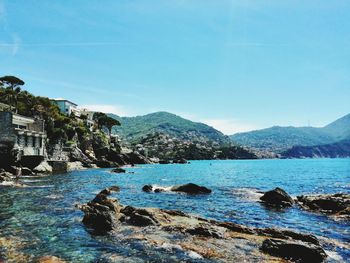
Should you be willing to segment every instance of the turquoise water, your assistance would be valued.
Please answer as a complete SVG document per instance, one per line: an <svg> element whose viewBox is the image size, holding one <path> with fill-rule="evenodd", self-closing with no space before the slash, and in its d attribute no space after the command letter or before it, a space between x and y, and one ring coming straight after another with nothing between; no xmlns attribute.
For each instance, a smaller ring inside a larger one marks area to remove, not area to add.
<svg viewBox="0 0 350 263"><path fill-rule="evenodd" d="M81 222L83 213L75 208L76 204L88 202L103 188L113 185L121 186L121 192L114 195L122 204L180 210L223 221L230 221L260 227L281 227L314 234L318 236L328 251L340 261L339 255L345 260L350 259L350 249L345 245L350 243L350 224L343 221L336 221L323 215L307 212L295 207L281 211L269 210L258 202L259 195L255 191L265 191L280 186L293 196L314 193L332 193L339 192L350 193L350 159L311 159L309 160L267 160L193 161L187 165L145 165L126 169L133 173L119 174L111 174L109 169L93 169L46 177L31 178L27 177L21 180L30 187L24 188L0 187L0 238L9 240L17 245L8 246L20 253L37 256L54 255L73 262L116 262L124 257L130 257L133 262L141 262L145 260L156 262L166 262L179 259L168 251L147 248L140 243L122 240L115 237L94 237L89 233ZM155 184L161 186L168 186L192 182L211 188L214 192L210 195L193 196L171 193L149 194L142 192L141 187L146 184ZM4 249L0 247L0 256ZM334 246L334 241L339 243Z"/></svg>

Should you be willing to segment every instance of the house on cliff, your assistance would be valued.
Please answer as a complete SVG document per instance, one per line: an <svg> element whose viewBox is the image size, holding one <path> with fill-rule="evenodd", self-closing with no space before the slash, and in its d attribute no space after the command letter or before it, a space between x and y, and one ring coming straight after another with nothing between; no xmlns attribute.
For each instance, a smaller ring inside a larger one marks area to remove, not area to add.
<svg viewBox="0 0 350 263"><path fill-rule="evenodd" d="M55 99L51 99L51 102L55 103L59 108L62 114L69 116L73 114L77 117L83 120L84 120L91 132L95 123L93 119L94 112L90 111L86 109L78 108L77 104L73 102L63 98L59 98Z"/></svg>
<svg viewBox="0 0 350 263"><path fill-rule="evenodd" d="M0 111L0 164L7 165L15 161L19 161L24 164L34 164L39 162L44 159L45 153L45 141L46 135L44 127L44 121L40 119L35 119L27 117L8 111Z"/></svg>

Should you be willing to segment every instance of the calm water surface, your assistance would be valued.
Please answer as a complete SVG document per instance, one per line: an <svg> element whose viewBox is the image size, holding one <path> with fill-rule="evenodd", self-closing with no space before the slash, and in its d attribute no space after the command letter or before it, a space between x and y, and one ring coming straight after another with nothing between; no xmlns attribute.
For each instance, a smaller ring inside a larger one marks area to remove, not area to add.
<svg viewBox="0 0 350 263"><path fill-rule="evenodd" d="M75 208L76 204L88 202L103 188L113 185L120 185L121 192L113 195L126 205L175 209L197 214L204 217L261 227L281 227L314 234L321 238L330 254L338 261L349 261L350 251L346 245L350 245L350 224L343 221L336 221L328 217L304 211L296 207L280 211L268 210L257 201L256 190L265 191L280 186L293 196L302 194L343 192L350 193L350 159L312 159L308 160L264 160L230 161L193 161L188 165L145 165L126 169L133 173L121 174L111 174L109 169L95 169L45 177L21 179L29 188L16 188L0 187L0 244L6 240L10 243L6 245L19 253L38 256L45 255L54 255L73 262L118 262L127 256L131 262L140 262L144 261L161 262L176 261L180 259L163 249L150 249L137 242L126 242L114 237L95 237L90 234L81 222L83 213ZM189 196L172 193L149 194L142 192L141 187L146 184L155 184L161 186L168 186L192 182L212 188L213 194L205 196ZM329 239L338 242L337 246L328 245ZM3 249L0 245L0 255ZM191 259L181 258L186 261Z"/></svg>

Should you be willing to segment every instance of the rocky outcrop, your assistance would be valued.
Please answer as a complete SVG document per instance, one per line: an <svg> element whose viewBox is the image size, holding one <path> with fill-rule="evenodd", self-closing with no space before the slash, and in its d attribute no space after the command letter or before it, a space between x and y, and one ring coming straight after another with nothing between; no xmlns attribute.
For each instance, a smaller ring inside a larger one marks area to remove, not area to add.
<svg viewBox="0 0 350 263"><path fill-rule="evenodd" d="M264 193L264 194L260 199L262 202L268 206L284 208L284 207L288 207L292 206L294 202L292 198L282 189L277 187L273 190Z"/></svg>
<svg viewBox="0 0 350 263"><path fill-rule="evenodd" d="M327 256L324 250L318 245L313 244L309 243L292 241L287 240L265 239L263 243L260 250L271 255L283 258L284 259L302 263L319 263L324 261Z"/></svg>
<svg viewBox="0 0 350 263"><path fill-rule="evenodd" d="M302 208L312 211L333 215L346 219L350 220L350 194L336 193L338 194L331 194L313 195L307 196L301 195L303 196L297 196L297 199Z"/></svg>
<svg viewBox="0 0 350 263"><path fill-rule="evenodd" d="M189 253L197 253L200 258L206 258L226 262L240 262L244 261L251 262L272 261L279 262L278 258L291 260L297 262L321 262L327 257L315 236L297 233L289 230L267 229L248 227L228 222L222 222L206 219L174 210L166 210L154 208L139 208L121 205L116 199L108 199L106 194L100 193L88 204L79 206L84 213L83 223L97 234L105 234L111 231L125 233L129 233L126 238L140 240L155 248L164 244L172 244Z"/></svg>
<svg viewBox="0 0 350 263"><path fill-rule="evenodd" d="M106 188L101 191L100 194L109 195L113 193L111 192L118 192L120 191L120 187L118 186L112 186L107 188Z"/></svg>
<svg viewBox="0 0 350 263"><path fill-rule="evenodd" d="M82 163L84 167L91 167L91 166L93 162L90 158L83 153L78 147L73 147L70 151L70 159L69 157L70 162L78 162Z"/></svg>
<svg viewBox="0 0 350 263"><path fill-rule="evenodd" d="M188 183L190 184L179 185L171 187L159 187L151 185L147 185L143 186L142 190L145 192L153 192L157 193L166 191L179 192L180 192L193 195L198 194L209 194L212 192L211 189L205 188L207 187L197 185L192 183Z"/></svg>

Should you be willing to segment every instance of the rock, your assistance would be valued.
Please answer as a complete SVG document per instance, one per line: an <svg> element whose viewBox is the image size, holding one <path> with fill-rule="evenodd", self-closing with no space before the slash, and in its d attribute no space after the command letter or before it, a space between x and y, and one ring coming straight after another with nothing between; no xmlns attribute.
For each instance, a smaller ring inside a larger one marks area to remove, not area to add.
<svg viewBox="0 0 350 263"><path fill-rule="evenodd" d="M77 147L73 147L70 151L70 158L69 158L71 162L79 162L85 167L90 167L91 163L92 165L92 160L88 157Z"/></svg>
<svg viewBox="0 0 350 263"><path fill-rule="evenodd" d="M215 231L215 230L208 228L204 228L206 227L198 226L200 227L191 228L186 230L186 232L192 235L204 236L205 237L222 238L222 235Z"/></svg>
<svg viewBox="0 0 350 263"><path fill-rule="evenodd" d="M114 169L110 171L113 173L124 173L127 171L125 169L119 168L114 168Z"/></svg>
<svg viewBox="0 0 350 263"><path fill-rule="evenodd" d="M0 183L5 182L10 182L14 180L14 177L11 173L7 172L3 171L5 170L1 170L0 173Z"/></svg>
<svg viewBox="0 0 350 263"><path fill-rule="evenodd" d="M168 210L153 208L138 208L119 204L117 200L108 198L104 193L100 193L89 203L79 207L85 214L83 221L85 225L99 234L106 234L110 231L120 231L117 237L129 242L135 240L140 240L155 249L170 244L178 249L184 249L187 253L190 246L195 252L211 261L220 262L277 262L276 257L280 257L282 261L290 259L300 262L321 262L326 256L318 241L315 237L286 230L270 229L262 229L244 226L228 222L222 222L211 220L174 210Z"/></svg>
<svg viewBox="0 0 350 263"><path fill-rule="evenodd" d="M118 220L120 216L119 212L121 208L117 200L113 199L108 199L106 195L100 193L90 202L86 205L81 206L80 208L85 214L83 219L83 223L89 227L91 227L95 232L99 234L103 234L114 229L118 225Z"/></svg>
<svg viewBox="0 0 350 263"><path fill-rule="evenodd" d="M33 169L34 174L35 173L44 174L51 174L53 170L51 166L45 161L44 161L42 162L38 165L38 166Z"/></svg>
<svg viewBox="0 0 350 263"><path fill-rule="evenodd" d="M157 188L153 191L156 193L160 193L165 191L165 190L161 188Z"/></svg>
<svg viewBox="0 0 350 263"><path fill-rule="evenodd" d="M176 160L174 160L173 163L180 164L187 164L188 163L186 159L182 158Z"/></svg>
<svg viewBox="0 0 350 263"><path fill-rule="evenodd" d="M142 190L145 192L152 192L153 190L153 186L151 185L147 185L143 186Z"/></svg>
<svg viewBox="0 0 350 263"><path fill-rule="evenodd" d="M21 170L22 175L25 176L29 176L33 175L33 174L32 170L26 167L23 167Z"/></svg>
<svg viewBox="0 0 350 263"><path fill-rule="evenodd" d="M140 152L134 151L133 152L127 153L124 154L125 159L127 159L129 164L149 164L152 162L144 156L139 153Z"/></svg>
<svg viewBox="0 0 350 263"><path fill-rule="evenodd" d="M282 189L277 187L273 190L267 192L260 198L266 205L274 207L288 207L292 206L294 202L292 198Z"/></svg>
<svg viewBox="0 0 350 263"><path fill-rule="evenodd" d="M177 186L173 186L171 189L171 191L178 192L183 192L189 194L208 194L212 192L211 190L203 186L199 186L195 184L191 183L187 184Z"/></svg>
<svg viewBox="0 0 350 263"><path fill-rule="evenodd" d="M344 217L346 219L350 219L350 194L336 193L338 194L326 194L311 196L297 196L297 199L302 208L313 211Z"/></svg>
<svg viewBox="0 0 350 263"><path fill-rule="evenodd" d="M73 171L85 169L84 165L79 161L74 161L76 162L68 162L67 165L67 171Z"/></svg>
<svg viewBox="0 0 350 263"><path fill-rule="evenodd" d="M118 166L118 164L104 159L100 159L96 161L96 165L100 168L110 168Z"/></svg>
<svg viewBox="0 0 350 263"><path fill-rule="evenodd" d="M308 243L304 243L291 241L271 239L266 239L263 243L261 247L262 251L271 255L274 256L280 257L284 259L302 263L315 263L322 262L327 258L325 251L320 246Z"/></svg>
<svg viewBox="0 0 350 263"><path fill-rule="evenodd" d="M117 186L113 186L106 188L101 191L100 194L109 195L113 192L119 192L120 190L121 189Z"/></svg>
<svg viewBox="0 0 350 263"><path fill-rule="evenodd" d="M45 256L40 258L36 261L39 263L64 263L67 262L57 257L53 256Z"/></svg>

